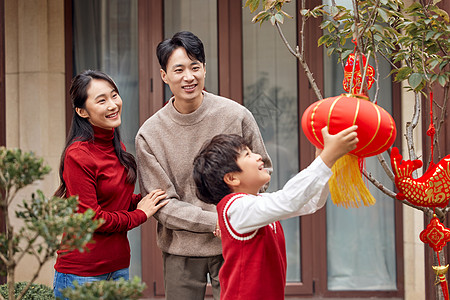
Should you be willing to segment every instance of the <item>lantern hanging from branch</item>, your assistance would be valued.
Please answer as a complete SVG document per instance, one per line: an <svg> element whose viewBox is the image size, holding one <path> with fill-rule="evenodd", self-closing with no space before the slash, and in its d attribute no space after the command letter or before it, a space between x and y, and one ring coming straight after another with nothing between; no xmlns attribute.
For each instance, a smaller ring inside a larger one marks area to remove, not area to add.
<svg viewBox="0 0 450 300"><path fill-rule="evenodd" d="M335 204L341 204L346 207L358 207L362 201L365 206L374 204L375 200L366 187L361 175L358 159L382 153L392 145L396 137L396 127L392 116L381 107L373 103L364 95L343 94L336 97L332 97L317 101L307 108L302 117L302 128L309 141L319 148L323 149L324 145L321 129L327 125L330 134L335 134L353 125L358 125L357 133L359 141L356 149L339 159L332 168L333 174L329 182L331 198Z"/></svg>

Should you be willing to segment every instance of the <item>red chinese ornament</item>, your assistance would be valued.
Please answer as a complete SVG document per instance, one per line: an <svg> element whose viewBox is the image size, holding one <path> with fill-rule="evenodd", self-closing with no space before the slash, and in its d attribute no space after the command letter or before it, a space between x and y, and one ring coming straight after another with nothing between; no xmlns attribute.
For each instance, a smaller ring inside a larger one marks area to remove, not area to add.
<svg viewBox="0 0 450 300"><path fill-rule="evenodd" d="M365 69L367 61L366 57L361 53L363 64L363 68L361 68L359 59L356 57L355 53L351 53L347 59L344 68L344 74L343 87L345 91L350 92L351 87L351 93L358 94L363 92L361 89L363 74L360 73ZM371 87L374 82L374 76L375 72L373 66L367 65L365 76L365 81L367 84L367 90L371 88ZM352 73L353 73L353 77L352 78ZM354 73L353 72L354 68Z"/></svg>
<svg viewBox="0 0 450 300"><path fill-rule="evenodd" d="M419 178L415 179L411 176L414 171L422 166L421 160L410 160L404 161L398 149L394 147L391 152L391 161L392 169L395 175L395 184L399 191L396 196L397 199L402 200L406 199L411 203L418 206L427 207L447 207L450 197L450 155L445 156L438 164L432 164L428 170Z"/></svg>
<svg viewBox="0 0 450 300"><path fill-rule="evenodd" d="M358 162L358 158L372 156L384 152L392 145L396 137L396 127L392 116L381 107L371 102L363 95L342 94L336 97L332 97L317 101L307 108L302 117L302 128L308 140L317 147L322 149L324 145L321 129L327 125L330 134L335 134L353 125L358 125L357 133L359 141L355 149L337 161L333 167L333 175L329 182L331 196L334 203L342 204L346 207L351 206L358 207L361 201L366 205L374 204L375 200L370 193L362 180Z"/></svg>
<svg viewBox="0 0 450 300"><path fill-rule="evenodd" d="M429 245L436 253L439 265L437 266L432 266L434 272L439 280L438 282L441 284L442 292L443 290L444 299L449 300L448 284L445 275L448 271L449 265L443 266L441 264L439 256L439 253L447 243L450 239L450 229L446 228L439 220L435 214L427 226L425 230L420 233L419 237L422 242Z"/></svg>
<svg viewBox="0 0 450 300"><path fill-rule="evenodd" d="M421 232L419 236L421 241L426 244L433 248L434 251L437 252L441 251L442 249L450 239L450 229L445 228L444 226L435 215L427 226L426 229Z"/></svg>

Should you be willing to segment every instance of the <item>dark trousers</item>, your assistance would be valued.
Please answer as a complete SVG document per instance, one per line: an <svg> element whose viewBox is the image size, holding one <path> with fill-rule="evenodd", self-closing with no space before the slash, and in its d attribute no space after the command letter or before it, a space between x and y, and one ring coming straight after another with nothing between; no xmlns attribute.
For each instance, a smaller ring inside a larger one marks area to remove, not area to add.
<svg viewBox="0 0 450 300"><path fill-rule="evenodd" d="M222 255L209 257L189 257L174 255L163 252L164 275L164 279L166 300L203 300L205 296L205 292L207 283L207 274L209 274L213 292L213 296L215 300L219 300L220 298L219 270L223 263L223 259Z"/></svg>

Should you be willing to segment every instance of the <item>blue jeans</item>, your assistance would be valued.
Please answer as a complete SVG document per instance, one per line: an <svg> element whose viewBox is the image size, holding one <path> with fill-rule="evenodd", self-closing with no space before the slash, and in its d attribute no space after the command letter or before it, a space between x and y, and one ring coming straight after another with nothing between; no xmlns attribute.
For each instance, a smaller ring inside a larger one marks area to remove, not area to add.
<svg viewBox="0 0 450 300"><path fill-rule="evenodd" d="M73 282L77 281L80 286L86 283L91 282L103 280L113 280L115 281L121 278L128 280L129 278L129 268L125 268L120 270L96 276L87 276L87 277L70 274L61 273L55 270L53 285L53 290L54 294L57 299L63 299L61 291L65 288L74 288Z"/></svg>

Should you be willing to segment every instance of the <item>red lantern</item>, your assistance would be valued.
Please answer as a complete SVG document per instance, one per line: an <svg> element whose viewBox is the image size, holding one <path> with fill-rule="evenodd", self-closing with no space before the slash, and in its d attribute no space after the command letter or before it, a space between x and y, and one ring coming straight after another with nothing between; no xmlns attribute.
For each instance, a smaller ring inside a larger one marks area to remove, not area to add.
<svg viewBox="0 0 450 300"><path fill-rule="evenodd" d="M374 204L375 200L370 193L362 180L358 162L358 158L368 157L381 153L389 148L394 142L396 135L396 127L393 118L381 107L369 101L367 97L363 95L342 94L336 97L332 97L317 101L307 108L302 117L302 128L308 140L317 147L322 149L324 145L321 129L327 125L330 134L335 134L353 125L358 125L357 133L359 141L356 148L347 155L338 160L333 167L333 175L329 182L331 196L334 203L346 206L359 206L360 201L367 205Z"/></svg>
<svg viewBox="0 0 450 300"><path fill-rule="evenodd" d="M369 101L367 97L360 95L341 94L340 96L327 98L314 103L305 110L302 119L302 128L309 141L319 148L323 148L323 138L321 134L321 129L327 125L330 134L335 134L353 125L358 125L357 133L359 141L356 149L350 152L359 157L366 157L375 155L383 152L389 148L394 142L396 135L396 127L392 116L381 107Z"/></svg>

